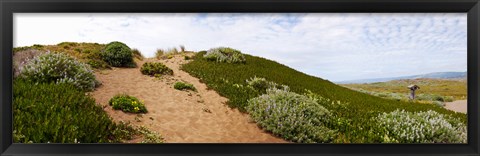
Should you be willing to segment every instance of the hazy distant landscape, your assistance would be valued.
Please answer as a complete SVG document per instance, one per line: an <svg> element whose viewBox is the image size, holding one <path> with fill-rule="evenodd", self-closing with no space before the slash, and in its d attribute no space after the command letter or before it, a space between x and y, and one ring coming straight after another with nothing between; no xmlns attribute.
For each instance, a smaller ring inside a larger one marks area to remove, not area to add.
<svg viewBox="0 0 480 156"><path fill-rule="evenodd" d="M346 81L335 82L340 84L359 83L367 83L384 82L393 80L412 79L428 78L433 79L462 79L466 80L467 78L467 72L437 72L433 73L430 73L419 75L406 76L398 77L381 78L367 79L352 80Z"/></svg>

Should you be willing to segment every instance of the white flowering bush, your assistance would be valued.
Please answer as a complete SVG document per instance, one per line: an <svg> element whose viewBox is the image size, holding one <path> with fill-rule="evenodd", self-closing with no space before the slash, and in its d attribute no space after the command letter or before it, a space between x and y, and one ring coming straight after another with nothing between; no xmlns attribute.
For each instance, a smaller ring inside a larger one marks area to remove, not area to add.
<svg viewBox="0 0 480 156"><path fill-rule="evenodd" d="M467 126L457 119L430 110L425 112L409 112L402 110L397 110L392 112L379 115L376 119L380 127L383 127L386 131L384 138L384 142L405 143L466 143Z"/></svg>
<svg viewBox="0 0 480 156"><path fill-rule="evenodd" d="M38 83L49 83L53 82L59 84L61 83L72 84L81 90L92 91L95 87L98 82L95 77L89 65L83 63L65 54L61 53L53 53L47 52L47 53L37 56L32 60L27 62L21 69L20 76L25 79Z"/></svg>
<svg viewBox="0 0 480 156"><path fill-rule="evenodd" d="M246 60L244 55L238 50L232 48L224 47L220 47L216 48L213 48L207 51L203 58L205 58L210 61L222 62L233 63L245 63Z"/></svg>
<svg viewBox="0 0 480 156"><path fill-rule="evenodd" d="M284 85L280 85L276 83L271 81L267 81L266 79L261 77L256 77L256 76L246 80L248 86L253 88L256 90L264 92L265 91L268 89L273 89L273 88L289 90L288 86Z"/></svg>
<svg viewBox="0 0 480 156"><path fill-rule="evenodd" d="M328 123L330 112L313 100L303 95L302 95L282 89L272 88L274 89L267 89L267 93L258 97L248 100L248 104L246 108L247 111L255 122L267 131L270 131L274 134L290 141L304 143L320 143L331 142L335 136L335 131L331 130L325 126L326 121Z"/></svg>

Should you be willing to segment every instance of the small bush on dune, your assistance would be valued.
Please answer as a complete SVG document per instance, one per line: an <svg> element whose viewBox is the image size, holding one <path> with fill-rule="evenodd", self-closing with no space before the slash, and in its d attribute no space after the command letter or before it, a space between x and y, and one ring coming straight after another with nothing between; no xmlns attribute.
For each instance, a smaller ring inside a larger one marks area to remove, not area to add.
<svg viewBox="0 0 480 156"><path fill-rule="evenodd" d="M163 64L158 62L147 62L142 65L141 69L140 69L142 74L147 75L153 76L160 75L173 75L173 70L169 68Z"/></svg>
<svg viewBox="0 0 480 156"><path fill-rule="evenodd" d="M246 81L248 86L253 88L258 91L265 93L266 90L269 89L275 89L273 88L280 89L284 89L288 90L289 89L288 86L284 85L280 85L276 83L271 81L267 81L265 78L257 77L256 76L251 78L247 80Z"/></svg>
<svg viewBox="0 0 480 156"><path fill-rule="evenodd" d="M59 53L46 53L36 57L32 60L27 63L22 69L20 73L20 77L24 78L24 79L38 83L49 83L53 82L59 84L63 83L72 84L79 89L87 91L91 91L95 88L98 83L91 69L88 65L78 61L75 59L65 54Z"/></svg>
<svg viewBox="0 0 480 156"><path fill-rule="evenodd" d="M222 62L233 63L245 63L246 60L244 55L238 50L232 48L224 47L219 47L217 48L213 48L207 51L207 52L204 56L204 58L210 61Z"/></svg>
<svg viewBox="0 0 480 156"><path fill-rule="evenodd" d="M63 84L45 83L37 84L20 79L15 79L13 86L13 123L14 137L13 142L18 143L45 143L49 142L54 143L100 143L119 142L123 139L128 137L128 134L119 135L117 132L122 130L115 124L102 108L96 104L94 99L88 96L82 91L76 89L76 86L69 84Z"/></svg>
<svg viewBox="0 0 480 156"><path fill-rule="evenodd" d="M135 97L124 94L118 94L109 100L109 105L110 105L116 110L122 110L123 112L138 113L147 113L147 110L143 103Z"/></svg>
<svg viewBox="0 0 480 156"><path fill-rule="evenodd" d="M178 90L189 90L196 91L196 89L192 84L181 82L177 82L174 84L174 88Z"/></svg>
<svg viewBox="0 0 480 156"><path fill-rule="evenodd" d="M379 127L383 127L386 131L385 140L387 142L412 143L466 143L467 127L460 120L430 110L425 112L409 112L402 110L397 110L389 113L384 113L375 118L379 125Z"/></svg>
<svg viewBox="0 0 480 156"><path fill-rule="evenodd" d="M144 126L140 126L137 130L139 133L143 135L143 141L142 139L141 143L163 143L164 141L163 137L159 134L157 132L153 132L149 130Z"/></svg>
<svg viewBox="0 0 480 156"><path fill-rule="evenodd" d="M258 97L248 100L247 110L250 115L262 128L290 141L304 143L320 143L331 142L335 136L335 131L328 129L325 124L329 121L330 112L315 101L303 95L302 95L284 90L276 89L268 89L267 93Z"/></svg>
<svg viewBox="0 0 480 156"><path fill-rule="evenodd" d="M115 41L106 45L105 49L104 50L101 54L104 61L108 63L110 65L116 67L135 67L135 63L133 60L133 54L130 48L125 44L120 42Z"/></svg>

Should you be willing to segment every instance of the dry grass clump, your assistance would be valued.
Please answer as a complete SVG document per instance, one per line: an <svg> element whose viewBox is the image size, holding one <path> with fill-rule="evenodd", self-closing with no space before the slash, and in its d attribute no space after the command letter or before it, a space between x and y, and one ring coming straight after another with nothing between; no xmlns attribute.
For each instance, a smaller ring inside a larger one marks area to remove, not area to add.
<svg viewBox="0 0 480 156"><path fill-rule="evenodd" d="M157 51L155 55L155 58L160 59L169 59L173 58L173 55L180 54L182 54L186 52L185 47L184 45L180 45L178 50L177 47L174 47L166 49L157 49Z"/></svg>
<svg viewBox="0 0 480 156"><path fill-rule="evenodd" d="M132 51L134 58L138 59L139 60L143 60L144 58L144 57L138 49L134 48L133 47Z"/></svg>

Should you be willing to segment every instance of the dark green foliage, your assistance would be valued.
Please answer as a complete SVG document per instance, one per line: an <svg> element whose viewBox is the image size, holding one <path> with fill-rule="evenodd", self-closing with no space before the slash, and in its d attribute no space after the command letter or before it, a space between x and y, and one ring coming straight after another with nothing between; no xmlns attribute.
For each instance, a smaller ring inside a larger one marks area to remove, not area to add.
<svg viewBox="0 0 480 156"><path fill-rule="evenodd" d="M332 112L338 122L337 127L344 137L342 142L363 143L368 143L383 142L382 137L376 135L380 130L377 125L372 123L371 119L384 112L391 112L397 109L401 109L412 112L433 110L442 114L450 114L466 124L466 114L458 113L432 105L391 100L373 96L348 89L314 76L310 76L273 61L262 58L245 55L246 60L245 64L234 64L224 63L220 65L216 62L206 60L203 56L206 52L200 52L192 59L194 60L182 66L182 70L187 72L196 77L200 78L202 82L206 83L208 87L214 89L221 95L229 99L228 104L233 107L237 107L241 111L245 112L247 100L257 97L263 93L246 86L246 80L254 76L266 78L270 81L289 86L291 91L301 94L305 93L305 89L311 90L312 92L321 96L335 101L339 100L350 104L342 106L333 105L324 107Z"/></svg>
<svg viewBox="0 0 480 156"><path fill-rule="evenodd" d="M165 75L165 74L169 75L173 75L173 70L169 68L163 64L159 62L147 62L142 65L141 69L140 69L142 74L147 75L153 76L158 75Z"/></svg>
<svg viewBox="0 0 480 156"><path fill-rule="evenodd" d="M196 89L192 84L181 82L177 82L174 84L174 88L178 90L189 90L196 91Z"/></svg>
<svg viewBox="0 0 480 156"><path fill-rule="evenodd" d="M115 41L106 45L105 50L101 53L102 59L110 65L116 67L134 67L133 54L131 50L126 44L116 41Z"/></svg>
<svg viewBox="0 0 480 156"><path fill-rule="evenodd" d="M75 86L68 84L40 84L36 85L20 79L15 79L13 87L13 125L15 133L14 138L14 143L26 143L30 142L37 143L73 143L77 142L84 143L98 143L119 142L130 135L126 134L120 134L121 129L116 125L100 106L96 105L95 100L87 95L83 92L76 89Z"/></svg>
<svg viewBox="0 0 480 156"><path fill-rule="evenodd" d="M146 113L148 112L143 102L142 102L135 97L124 94L118 94L109 100L109 105L110 105L116 110L122 110L123 112L138 113Z"/></svg>

